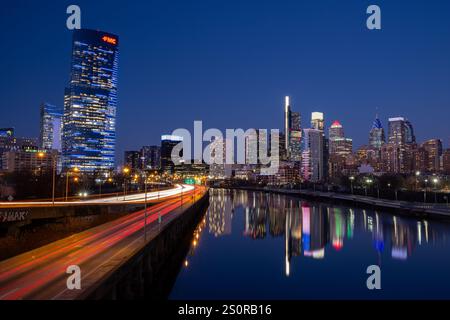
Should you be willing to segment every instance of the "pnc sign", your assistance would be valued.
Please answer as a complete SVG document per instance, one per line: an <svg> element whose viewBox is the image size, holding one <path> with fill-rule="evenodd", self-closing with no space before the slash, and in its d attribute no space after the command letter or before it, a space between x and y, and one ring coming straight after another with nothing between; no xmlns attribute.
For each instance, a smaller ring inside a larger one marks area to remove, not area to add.
<svg viewBox="0 0 450 320"><path fill-rule="evenodd" d="M109 36L107 36L106 35L102 37L102 40L107 43L115 45L117 45L117 39Z"/></svg>

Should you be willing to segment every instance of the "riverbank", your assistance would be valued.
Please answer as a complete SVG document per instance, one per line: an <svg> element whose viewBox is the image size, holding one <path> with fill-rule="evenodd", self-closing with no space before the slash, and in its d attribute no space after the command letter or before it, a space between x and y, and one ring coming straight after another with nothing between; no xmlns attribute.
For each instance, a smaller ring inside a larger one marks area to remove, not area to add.
<svg viewBox="0 0 450 320"><path fill-rule="evenodd" d="M435 204L411 202L390 200L382 199L366 196L355 195L330 192L315 191L303 189L302 190L290 189L269 188L247 187L233 187L227 189L235 189L273 193L295 196L312 200L318 200L336 203L336 202L366 207L373 209L378 209L409 215L423 217L431 217L445 219L450 219L450 206L441 204Z"/></svg>

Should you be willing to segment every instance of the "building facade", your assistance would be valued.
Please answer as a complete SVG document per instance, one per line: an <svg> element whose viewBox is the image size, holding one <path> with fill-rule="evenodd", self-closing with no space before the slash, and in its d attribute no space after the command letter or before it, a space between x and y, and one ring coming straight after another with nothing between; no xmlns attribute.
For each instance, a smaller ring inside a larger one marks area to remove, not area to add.
<svg viewBox="0 0 450 320"><path fill-rule="evenodd" d="M183 138L178 136L168 135L163 135L161 138L161 168L163 172L171 174L175 172L175 164L172 158L172 153L173 149L179 145L181 146L180 148L181 152L177 154L180 158L183 156L182 152L182 148Z"/></svg>
<svg viewBox="0 0 450 320"><path fill-rule="evenodd" d="M143 170L156 170L160 169L161 165L161 146L157 146L153 145L155 146L143 146L141 149L141 156L142 164L141 166Z"/></svg>
<svg viewBox="0 0 450 320"><path fill-rule="evenodd" d="M118 69L118 36L109 33L85 29L74 30L73 36L71 68L71 72L69 84L65 91L62 152L63 156L63 168L68 169L77 167L82 172L91 173L95 171L106 171L115 167L116 117Z"/></svg>
<svg viewBox="0 0 450 320"><path fill-rule="evenodd" d="M40 128L39 147L46 150L57 150L61 153L61 144L62 122L63 110L53 105L43 102L40 107Z"/></svg>
<svg viewBox="0 0 450 320"><path fill-rule="evenodd" d="M303 143L302 152L302 165L301 169L302 177L305 181L315 182L319 182L323 180L324 176L324 140L323 131L315 129L304 129Z"/></svg>

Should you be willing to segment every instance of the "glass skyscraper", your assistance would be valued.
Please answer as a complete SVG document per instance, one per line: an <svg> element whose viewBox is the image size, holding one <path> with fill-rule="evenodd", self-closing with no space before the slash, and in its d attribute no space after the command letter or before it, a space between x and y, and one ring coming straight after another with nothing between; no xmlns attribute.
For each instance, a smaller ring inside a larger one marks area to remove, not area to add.
<svg viewBox="0 0 450 320"><path fill-rule="evenodd" d="M379 149L380 149L385 142L385 134L381 122L378 117L379 116L376 116L369 134L369 144L372 148Z"/></svg>
<svg viewBox="0 0 450 320"><path fill-rule="evenodd" d="M40 107L40 131L39 144L40 148L48 150L56 150L61 151L61 135L62 121L63 111L62 109L48 103L42 103Z"/></svg>
<svg viewBox="0 0 450 320"><path fill-rule="evenodd" d="M73 40L70 82L65 91L62 152L63 156L63 165L64 169L77 168L83 172L91 173L95 171L101 171L113 169L115 165L116 116L118 69L118 36L109 33L85 29L73 31Z"/></svg>
<svg viewBox="0 0 450 320"><path fill-rule="evenodd" d="M324 178L324 136L322 130L312 129L304 129L303 143L302 154L302 167L301 169L302 177L305 181L318 182L322 181Z"/></svg>
<svg viewBox="0 0 450 320"><path fill-rule="evenodd" d="M285 153L288 160L295 161L301 161L301 141L302 137L301 124L301 120L300 113L291 111L291 109L289 96L286 96L285 99L284 119L285 141Z"/></svg>

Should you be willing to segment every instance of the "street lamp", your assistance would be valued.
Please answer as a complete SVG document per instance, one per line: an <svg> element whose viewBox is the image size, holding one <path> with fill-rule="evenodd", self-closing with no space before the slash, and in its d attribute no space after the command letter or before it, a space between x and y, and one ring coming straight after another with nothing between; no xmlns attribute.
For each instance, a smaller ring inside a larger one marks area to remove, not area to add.
<svg viewBox="0 0 450 320"><path fill-rule="evenodd" d="M69 168L66 174L66 180L65 197L65 202L69 201L68 200L68 196L69 182L69 177L71 173L70 169ZM80 170L76 167L74 168L73 169L73 173L78 173ZM76 178L75 182L76 182L79 180Z"/></svg>
<svg viewBox="0 0 450 320"><path fill-rule="evenodd" d="M418 184L419 180L418 179L421 174L421 172L420 171L416 171L415 176L416 174L416 192L418 188Z"/></svg>
<svg viewBox="0 0 450 320"><path fill-rule="evenodd" d="M365 191L365 195L368 196L367 191L367 187L370 186L371 182L372 184L372 180L370 179L366 179Z"/></svg>
<svg viewBox="0 0 450 320"><path fill-rule="evenodd" d="M55 192L56 174L56 157L55 153L52 152L51 156L52 162L52 204L54 207L55 203ZM38 152L37 157L38 155L38 158L42 159L45 157L46 153L44 152Z"/></svg>
<svg viewBox="0 0 450 320"><path fill-rule="evenodd" d="M143 174L144 182L145 201L144 214L144 241L146 241L146 235L147 217L147 175L145 174Z"/></svg>
<svg viewBox="0 0 450 320"><path fill-rule="evenodd" d="M427 195L428 179L425 179L424 182L425 182L424 197L424 204L426 201Z"/></svg>
<svg viewBox="0 0 450 320"><path fill-rule="evenodd" d="M438 178L433 178L433 181L432 179L434 186L435 202L436 204L437 202L437 185L439 182Z"/></svg>
<svg viewBox="0 0 450 320"><path fill-rule="evenodd" d="M356 177L352 176L348 179L350 179L351 186L351 190L352 196L354 194L353 183L353 181L356 179L354 178Z"/></svg>
<svg viewBox="0 0 450 320"><path fill-rule="evenodd" d="M125 202L126 192L126 175L129 175L127 174L131 171L130 170L128 167L124 167L123 169L124 177L124 200Z"/></svg>

